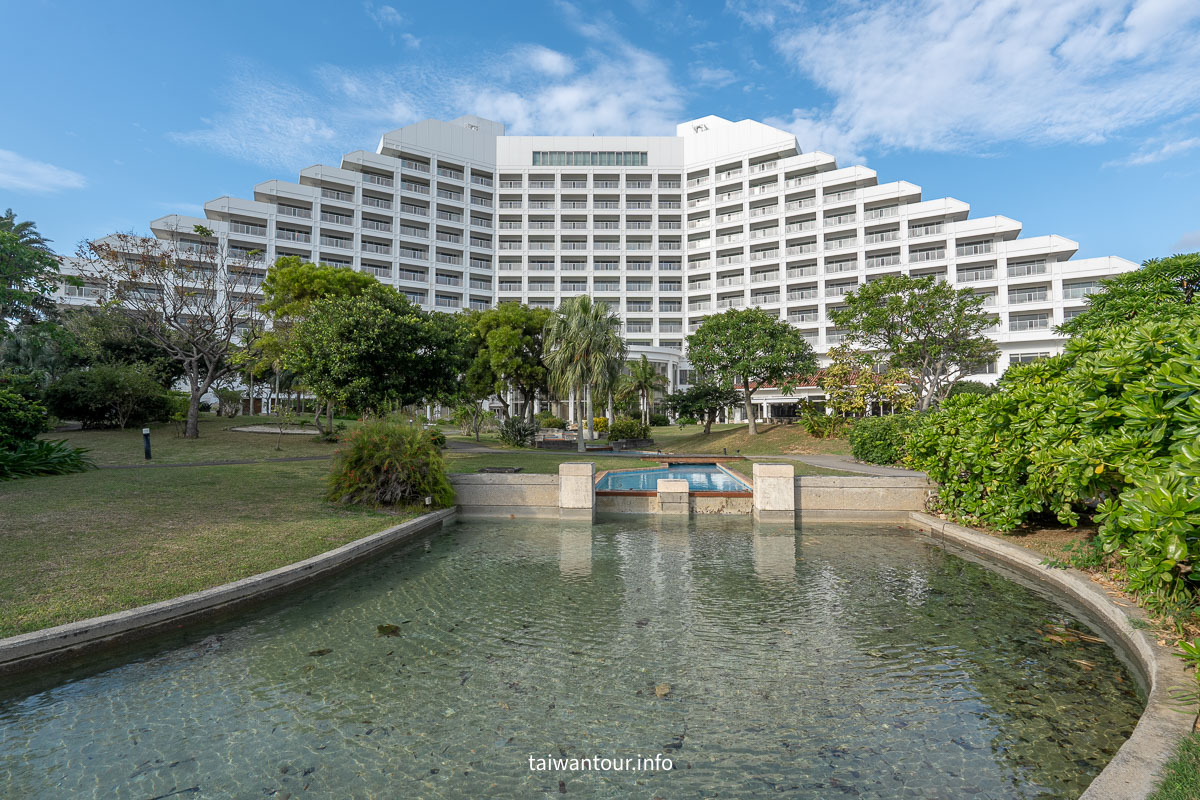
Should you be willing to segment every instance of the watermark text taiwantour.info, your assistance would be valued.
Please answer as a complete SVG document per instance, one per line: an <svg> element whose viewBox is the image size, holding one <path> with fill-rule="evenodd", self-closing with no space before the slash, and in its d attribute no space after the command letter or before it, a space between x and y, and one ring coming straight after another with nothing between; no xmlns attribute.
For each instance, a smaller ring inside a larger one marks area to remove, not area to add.
<svg viewBox="0 0 1200 800"><path fill-rule="evenodd" d="M673 769L673 761L661 753L653 756L617 757L590 756L580 757L560 757L549 755L543 757L532 755L528 757L530 772L648 772L669 771Z"/></svg>

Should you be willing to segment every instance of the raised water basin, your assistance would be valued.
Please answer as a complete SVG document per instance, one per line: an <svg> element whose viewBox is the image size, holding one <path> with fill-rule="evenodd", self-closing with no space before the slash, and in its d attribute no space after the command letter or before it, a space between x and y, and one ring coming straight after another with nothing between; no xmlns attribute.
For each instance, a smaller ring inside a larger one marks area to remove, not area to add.
<svg viewBox="0 0 1200 800"><path fill-rule="evenodd" d="M658 479L687 479L690 492L751 492L750 486L740 478L715 464L678 464L665 467L609 472L600 479L596 486L596 491L656 491Z"/></svg>

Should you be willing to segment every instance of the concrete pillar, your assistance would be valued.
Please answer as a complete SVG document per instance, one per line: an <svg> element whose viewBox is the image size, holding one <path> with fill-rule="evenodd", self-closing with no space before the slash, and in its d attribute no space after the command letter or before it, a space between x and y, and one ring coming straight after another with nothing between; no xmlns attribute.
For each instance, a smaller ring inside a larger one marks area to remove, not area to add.
<svg viewBox="0 0 1200 800"><path fill-rule="evenodd" d="M795 512L794 466L790 464L773 464L753 463L753 479L754 519L766 522L795 522Z"/></svg>
<svg viewBox="0 0 1200 800"><path fill-rule="evenodd" d="M591 462L563 462L559 468L559 485L560 491L559 510L561 519L595 521L595 464Z"/></svg>
<svg viewBox="0 0 1200 800"><path fill-rule="evenodd" d="M660 514L667 515L679 515L686 516L690 514L689 499L689 486L686 479L658 479L657 484L657 494Z"/></svg>

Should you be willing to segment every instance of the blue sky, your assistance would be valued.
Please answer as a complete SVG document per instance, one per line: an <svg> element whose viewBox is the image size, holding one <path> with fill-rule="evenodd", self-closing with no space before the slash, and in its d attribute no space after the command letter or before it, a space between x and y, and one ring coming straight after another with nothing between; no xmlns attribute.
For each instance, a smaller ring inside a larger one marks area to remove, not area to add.
<svg viewBox="0 0 1200 800"><path fill-rule="evenodd" d="M973 216L1000 214L1023 221L1025 235L1057 233L1079 241L1081 256L1117 255L1136 260L1200 247L1200 2L1192 0L904 0L674 2L669 0L478 2L308 2L108 3L5 0L2 13L7 35L0 62L9 87L0 120L0 206L35 220L61 253L73 252L78 241L116 231L148 232L149 220L173 212L200 214L203 202L222 195L249 196L259 180L287 178L314 162L336 164L344 151L375 148L381 133L419 119L475 113L507 123L511 134L671 134L679 121L705 115L760 119L796 132L802 149L830 151L842 164L866 163L885 181L903 179L923 186L925 198L952 196L971 203Z"/></svg>

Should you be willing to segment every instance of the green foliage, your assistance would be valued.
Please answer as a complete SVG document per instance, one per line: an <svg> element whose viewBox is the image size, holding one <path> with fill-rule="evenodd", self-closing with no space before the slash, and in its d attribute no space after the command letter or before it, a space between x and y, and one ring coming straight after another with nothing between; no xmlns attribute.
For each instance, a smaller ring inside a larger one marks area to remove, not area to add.
<svg viewBox="0 0 1200 800"><path fill-rule="evenodd" d="M101 365L139 365L165 388L169 388L186 374L183 364L166 353L161 345L154 342L145 324L140 320L111 308L77 308L65 315L62 328L67 339L60 347L68 352L70 365L79 368Z"/></svg>
<svg viewBox="0 0 1200 800"><path fill-rule="evenodd" d="M1071 339L1063 355L1009 368L994 396L962 395L951 398L915 426L908 441L908 464L925 471L941 486L938 497L942 510L957 520L1010 531L1037 513L1051 513L1065 524L1076 524L1081 514L1097 503L1098 541L1105 553L1120 556L1130 589L1157 603L1181 603L1194 595L1200 576L1194 567L1200 556L1200 353L1200 317L1161 322L1131 323Z"/></svg>
<svg viewBox="0 0 1200 800"><path fill-rule="evenodd" d="M61 419L78 421L85 427L123 427L148 421L168 419L171 412L168 395L156 379L141 367L128 365L102 365L68 372L49 386L46 391L46 403L51 412Z"/></svg>
<svg viewBox="0 0 1200 800"><path fill-rule="evenodd" d="M548 371L543 359L544 343L543 332L553 313L548 309L537 309L509 302L473 315L467 324L467 356L470 360L466 373L465 383L477 397L484 397L493 393L503 399L509 387L516 389L528 401L548 385Z"/></svg>
<svg viewBox="0 0 1200 800"><path fill-rule="evenodd" d="M0 447L0 481L12 480L36 476L59 475L81 472L95 468L95 464L86 456L87 450L71 448L65 441L36 440L14 441L7 447Z"/></svg>
<svg viewBox="0 0 1200 800"><path fill-rule="evenodd" d="M542 412L536 416L536 420L541 428L556 429L560 430L565 429L567 425L566 421L548 412Z"/></svg>
<svg viewBox="0 0 1200 800"><path fill-rule="evenodd" d="M4 447L13 442L31 440L47 430L47 411L42 405L27 398L10 389L0 388L0 447Z"/></svg>
<svg viewBox="0 0 1200 800"><path fill-rule="evenodd" d="M816 367L816 359L807 341L795 327L758 308L734 309L706 318L695 332L688 337L688 356L702 383L742 387L744 405L751 435L758 432L751 406L753 393L764 384L775 384L785 393L791 389L797 379L812 374Z"/></svg>
<svg viewBox="0 0 1200 800"><path fill-rule="evenodd" d="M538 425L523 418L517 417L507 417L499 427L499 438L502 443L514 447L529 447L534 443L538 429Z"/></svg>
<svg viewBox="0 0 1200 800"><path fill-rule="evenodd" d="M906 434L914 419L912 415L897 414L894 415L865 417L854 422L849 433L849 441L853 458L863 462L884 465L894 465L903 459Z"/></svg>
<svg viewBox="0 0 1200 800"><path fill-rule="evenodd" d="M721 410L737 404L742 398L742 394L731 386L713 381L699 380L684 390L678 391L666 397L664 402L667 408L684 418L703 420L705 427L704 433L709 433L712 426Z"/></svg>
<svg viewBox="0 0 1200 800"><path fill-rule="evenodd" d="M425 505L425 498L431 498L431 507L438 508L453 505L454 492L449 480L444 459L433 437L434 431L388 419L368 421L350 432L334 458L328 481L328 499L334 502L379 506Z"/></svg>
<svg viewBox="0 0 1200 800"><path fill-rule="evenodd" d="M887 403L894 413L910 410L916 401L911 389L913 381L912 374L902 368L890 367L883 375L874 371L875 359L868 354L856 351L844 346L837 346L828 351L832 363L820 371L819 385L825 393L827 405L837 414L844 416L860 416L869 412L872 405Z"/></svg>
<svg viewBox="0 0 1200 800"><path fill-rule="evenodd" d="M626 357L626 344L621 335L621 319L605 302L595 302L588 294L565 299L547 323L544 333L544 360L549 371L551 384L562 396L575 389L579 412L576 418L584 420L585 398L589 389L599 398L615 388ZM576 440L578 452L585 452L585 437L582 430Z"/></svg>
<svg viewBox="0 0 1200 800"><path fill-rule="evenodd" d="M697 419L695 417L685 416L679 416L678 419L678 423L681 427L684 426L695 425L699 424Z"/></svg>
<svg viewBox="0 0 1200 800"><path fill-rule="evenodd" d="M596 433L606 433L609 426L607 417L593 417L593 428Z"/></svg>
<svg viewBox="0 0 1200 800"><path fill-rule="evenodd" d="M36 226L30 221L16 223L13 211L9 209L0 218L0 334L6 333L10 319L27 323L46 318L54 308L53 295L63 281L58 260L47 247L47 241L36 232ZM69 278L67 282L78 283L78 279Z"/></svg>
<svg viewBox="0 0 1200 800"><path fill-rule="evenodd" d="M650 363L644 353L639 360L628 363L628 373L619 379L615 392L619 401L636 397L638 401L639 415L643 421L650 423L650 410L655 393L666 388L667 384L666 376L659 373L654 364Z"/></svg>
<svg viewBox="0 0 1200 800"><path fill-rule="evenodd" d="M999 390L997 386L977 381L969 380L962 380L954 384L947 395L951 397L963 394L990 395L994 394Z"/></svg>
<svg viewBox="0 0 1200 800"><path fill-rule="evenodd" d="M452 415L452 423L457 425L463 435L474 434L477 442L482 431L493 424L496 417L495 413L482 407L480 403L474 402L465 402L456 407Z"/></svg>
<svg viewBox="0 0 1200 800"><path fill-rule="evenodd" d="M447 445L447 438L445 433L441 430L437 428L427 430L432 442L440 449L444 449Z"/></svg>
<svg viewBox="0 0 1200 800"><path fill-rule="evenodd" d="M848 419L839 415L827 414L822 411L808 410L801 413L801 423L809 435L819 439L837 438L850 424Z"/></svg>
<svg viewBox="0 0 1200 800"><path fill-rule="evenodd" d="M830 320L847 330L846 342L862 350L887 354L887 367L908 373L919 409L925 410L944 399L953 384L964 376L978 371L979 365L995 357L998 348L986 334L994 320L982 310L983 297L977 297L971 289L956 289L932 277L916 278L897 274L873 280L844 297L845 308L829 311Z"/></svg>
<svg viewBox="0 0 1200 800"><path fill-rule="evenodd" d="M1073 336L1087 332L1104 330L1134 320L1141 322L1169 320L1200 315L1200 259L1200 252L1146 260L1140 269L1101 280L1102 290L1087 297L1087 310L1062 324L1059 330Z"/></svg>
<svg viewBox="0 0 1200 800"><path fill-rule="evenodd" d="M448 321L431 316L394 289L380 285L358 295L330 297L313 302L304 318L293 332L283 366L300 374L308 386L320 396L359 413L385 411L395 404L408 405L452 391L458 377L454 333Z"/></svg>
<svg viewBox="0 0 1200 800"><path fill-rule="evenodd" d="M658 427L670 425L670 421L666 414L658 413L652 413L649 418L649 425L652 427Z"/></svg>
<svg viewBox="0 0 1200 800"><path fill-rule="evenodd" d="M218 407L217 411L218 415L230 418L234 418L240 413L242 405L242 391L235 389L226 389L223 388L214 390L218 400Z"/></svg>
<svg viewBox="0 0 1200 800"><path fill-rule="evenodd" d="M314 302L333 297L349 297L359 295L380 285L379 281L372 275L344 268L302 261L299 256L282 256L268 270L262 285L264 300L260 308L277 320L287 320L302 317Z"/></svg>
<svg viewBox="0 0 1200 800"><path fill-rule="evenodd" d="M608 440L645 439L650 439L650 430L649 426L638 420L626 417L620 417L615 420L608 432Z"/></svg>

